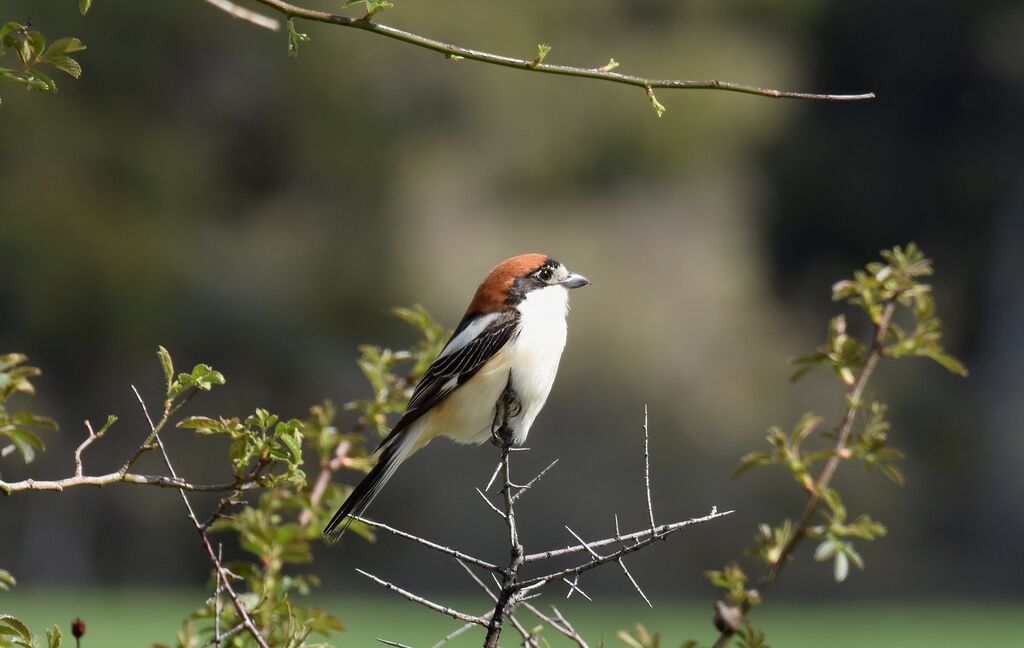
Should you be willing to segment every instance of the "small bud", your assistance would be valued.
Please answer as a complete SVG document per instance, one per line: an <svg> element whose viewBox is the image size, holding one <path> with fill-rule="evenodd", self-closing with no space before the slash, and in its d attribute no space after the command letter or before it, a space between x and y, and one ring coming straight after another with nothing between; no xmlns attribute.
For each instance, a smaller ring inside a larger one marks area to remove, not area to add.
<svg viewBox="0 0 1024 648"><path fill-rule="evenodd" d="M71 630L72 634L76 639L81 637L85 634L86 628L86 624L81 618L77 617L71 624Z"/></svg>
<svg viewBox="0 0 1024 648"><path fill-rule="evenodd" d="M734 606L728 605L722 601L716 601L714 607L716 614L714 620L714 625L719 632L727 635L731 635L735 633L739 627L743 615L740 609Z"/></svg>
<svg viewBox="0 0 1024 648"><path fill-rule="evenodd" d="M661 118L666 110L665 106L658 101L652 87L648 86L646 89L646 94L658 118Z"/></svg>

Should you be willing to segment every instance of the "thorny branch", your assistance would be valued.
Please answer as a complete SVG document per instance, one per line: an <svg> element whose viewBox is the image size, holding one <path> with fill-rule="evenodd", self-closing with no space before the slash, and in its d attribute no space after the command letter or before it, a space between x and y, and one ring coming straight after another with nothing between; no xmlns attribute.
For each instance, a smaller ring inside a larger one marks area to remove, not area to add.
<svg viewBox="0 0 1024 648"><path fill-rule="evenodd" d="M793 552L808 533L813 518L821 501L821 495L829 485L846 449L853 431L856 413L861 404L863 393L883 353L883 342L888 332L899 295L888 300L874 329L870 351L846 397L847 404L841 420L832 455L822 468L813 487L808 489L808 499L798 524L792 534L782 548L778 556L758 582L758 590L762 595L776 580ZM737 608L726 609L732 614L722 615L723 605L716 605L717 614L716 623L722 629L712 648L724 648L738 628L738 624L751 607L747 599Z"/></svg>
<svg viewBox="0 0 1024 648"><path fill-rule="evenodd" d="M659 526L654 522L652 500L650 489L649 448L645 441L644 462L644 479L650 528L622 535L615 515L615 535L588 542L566 526L578 544L527 555L521 542L514 505L518 498L555 464L549 464L539 475L522 485L512 480L510 461L512 448L503 443L501 458L494 475L500 475L502 507L495 506L482 491L478 491L491 508L496 510L506 524L509 554L508 562L502 566L467 555L460 551L371 520L356 518L369 526L409 540L453 558L484 591L494 606L490 613L480 616L473 616L440 604L398 587L392 583L358 570L363 575L412 601L461 621L465 624L438 642L438 647L475 625L487 628L484 648L496 648L506 619L521 634L524 647L538 646L538 640L514 616L515 609L521 605L554 630L564 635L581 648L588 648L587 643L566 618L552 605L553 615L545 614L529 600L540 595L540 590L553 583L563 582L569 586L569 592L578 591L579 575L608 563L618 563L625 576L647 604L651 603L623 562L623 558L673 534L681 529L728 515L733 511L719 512L716 507L706 515ZM528 578L520 578L520 569L529 564L573 554L586 551L590 559L567 568ZM490 573L498 588L495 592L472 572L471 565ZM496 440L503 441L502 427L496 421ZM596 549L610 546L615 548L610 553L602 554ZM380 640L389 645L401 645L387 640ZM645 440L648 435L645 416Z"/></svg>
<svg viewBox="0 0 1024 648"><path fill-rule="evenodd" d="M715 79L702 80L657 79L619 73L612 70L619 65L612 60L604 66L582 67L543 63L544 55L529 59L506 56L468 48L405 31L375 22L372 13L357 18L303 7L281 0L254 0L260 4L278 12L290 21L296 18L343 27L355 28L443 54L447 58L457 60L463 59L532 72L599 80L642 88L654 106L658 108L653 92L655 88L676 89L697 89L727 91L768 97L833 101L855 101L875 98L873 93L851 94L822 94L786 91ZM224 9L230 14L242 18L235 10ZM214 0L213 4L233 4L220 0ZM659 114L665 109L661 107Z"/></svg>

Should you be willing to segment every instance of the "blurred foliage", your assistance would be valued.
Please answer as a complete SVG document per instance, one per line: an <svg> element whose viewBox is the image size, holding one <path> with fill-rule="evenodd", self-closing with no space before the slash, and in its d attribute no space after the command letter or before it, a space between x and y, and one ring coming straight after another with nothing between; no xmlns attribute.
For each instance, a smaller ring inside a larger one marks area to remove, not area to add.
<svg viewBox="0 0 1024 648"><path fill-rule="evenodd" d="M417 328L424 338L408 350L394 350L372 345L359 346L360 355L357 364L373 390L373 398L353 401L345 404L345 410L356 410L359 414L357 429L372 429L383 438L389 433L388 416L403 412L416 384L442 349L450 333L434 320L422 305L416 305L411 308L396 308L391 310L395 316ZM406 372L398 374L398 368L404 365L410 365Z"/></svg>
<svg viewBox="0 0 1024 648"><path fill-rule="evenodd" d="M225 438L228 442L227 460L235 489L222 499L202 529L214 534L223 534L252 558L225 563L226 570L244 589L235 586L240 601L269 645L288 648L329 646L310 637L327 638L345 628L339 619L303 601L320 582L316 575L293 573L293 567L312 563L314 545L325 540L320 533L351 488L332 479L340 468L368 471L374 460L365 443L364 429L383 434L388 428L388 415L399 411L432 359L440 352L447 333L423 307L393 309L396 316L414 327L422 337L409 348L396 350L369 345L361 347L360 365L372 389L374 398L347 403L344 409L355 411L359 417L352 433L341 433L335 425L336 409L329 400L312 407L306 420L284 419L261 408L243 419L189 415L176 423L177 429L192 430L200 437ZM25 356L13 353L0 358L0 432L10 439L28 463L44 445L32 427L56 428L49 419L28 413L9 415L3 405L11 394L35 392L29 379L41 373L36 367L24 366ZM209 582L215 593L184 621L173 645L177 648L196 648L206 645L215 633L237 628L221 645L240 647L257 645L251 634L237 629L242 619L222 588L215 568ZM198 394L226 382L222 374L206 364L198 364L188 373L176 373L170 353L162 345L157 352L165 383L164 414L140 451L154 450L156 437L169 419ZM22 622L10 615L0 615L0 645L33 648L40 642ZM57 648L62 638L56 625L46 633L48 647ZM9 572L0 569L0 590L9 590L16 582ZM304 469L307 458L315 458L318 474L311 484ZM372 541L372 531L355 521L350 529ZM111 417L95 436L101 438L117 418ZM253 502L247 492L254 489L261 491Z"/></svg>
<svg viewBox="0 0 1024 648"><path fill-rule="evenodd" d="M12 353L0 356L0 457L5 457L16 450L20 453L25 463L30 463L34 460L36 451L42 451L45 447L43 441L38 432L45 429L56 430L58 426L53 419L27 411L9 412L7 405L8 399L15 393L35 394L35 388L29 379L40 375L41 371L35 367L23 365L27 359L23 354ZM2 443L5 437L11 444Z"/></svg>
<svg viewBox="0 0 1024 648"><path fill-rule="evenodd" d="M860 308L873 326L873 337L861 341L848 333L845 316L836 316L830 322L827 341L816 353L792 360L799 368L792 378L796 380L815 367L832 371L847 390L843 419L836 427L817 433L826 420L810 412L804 414L789 433L774 425L766 437L771 450L750 452L742 458L733 475L740 475L753 468L772 465L782 467L800 486L809 499L799 522L787 519L775 525L760 523L750 556L765 567L765 574L754 586L738 562L704 573L713 586L726 590L724 600L716 602L716 626L724 638L733 637L744 648L766 646L764 633L751 624L745 613L762 602L763 589L771 586L803 537L820 540L812 556L819 562L832 561L835 582L846 580L851 563L863 571L865 562L854 546L854 539L870 541L886 535L885 526L864 513L851 520L837 489L830 486L832 477L841 462L858 461L869 471L876 468L898 485L903 483L903 474L893 465L904 453L887 445L889 424L885 419L886 406L874 399L861 397L879 358L928 357L956 375L967 376L965 365L945 351L941 343L941 324L936 316L931 286L921 280L932 274L932 263L914 243L881 252L883 262L872 262L850 279L837 282L832 288L832 298ZM907 315L911 325L907 329L895 321L898 315ZM823 440L820 448L807 449L807 441ZM811 524L815 511L821 514L822 524Z"/></svg>

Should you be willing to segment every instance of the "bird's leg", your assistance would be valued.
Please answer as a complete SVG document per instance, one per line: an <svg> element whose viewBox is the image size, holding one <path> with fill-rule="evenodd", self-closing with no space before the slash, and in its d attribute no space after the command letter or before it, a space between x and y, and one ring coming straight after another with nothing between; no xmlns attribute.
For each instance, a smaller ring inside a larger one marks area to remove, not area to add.
<svg viewBox="0 0 1024 648"><path fill-rule="evenodd" d="M514 434L510 422L521 410L522 406L512 386L512 376L510 370L508 380L502 393L495 404L495 413L491 428L491 440L494 445L506 449L512 446Z"/></svg>

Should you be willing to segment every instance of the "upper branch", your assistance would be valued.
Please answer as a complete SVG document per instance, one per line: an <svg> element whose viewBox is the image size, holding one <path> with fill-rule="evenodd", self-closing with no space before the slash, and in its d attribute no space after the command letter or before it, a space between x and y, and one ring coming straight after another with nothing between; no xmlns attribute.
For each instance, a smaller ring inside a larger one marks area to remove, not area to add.
<svg viewBox="0 0 1024 648"><path fill-rule="evenodd" d="M822 94L786 91L715 79L703 80L660 79L617 73L607 66L592 68L549 64L536 59L525 59L506 56L463 47L373 22L369 17L357 18L301 7L282 0L255 0L261 4L279 12L289 19L297 18L340 26L356 28L444 54L449 57L455 57L527 71L599 80L639 87L649 91L654 88L720 90L768 97L836 101L855 101L875 98L874 93L851 94Z"/></svg>

